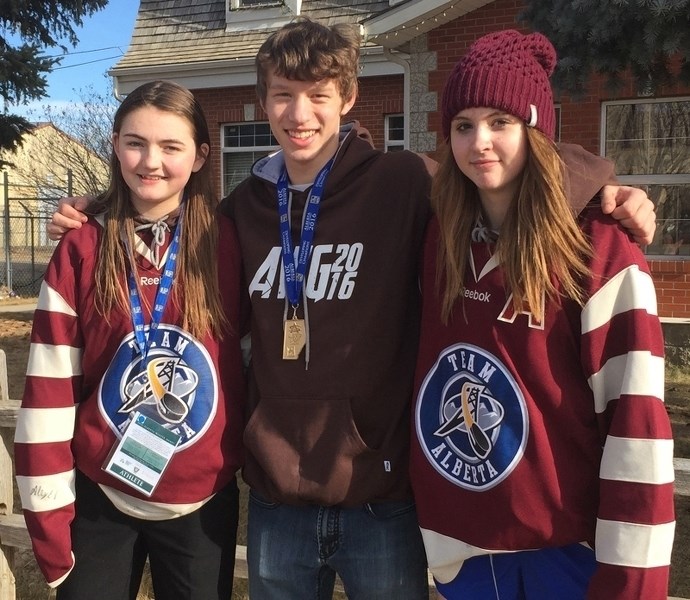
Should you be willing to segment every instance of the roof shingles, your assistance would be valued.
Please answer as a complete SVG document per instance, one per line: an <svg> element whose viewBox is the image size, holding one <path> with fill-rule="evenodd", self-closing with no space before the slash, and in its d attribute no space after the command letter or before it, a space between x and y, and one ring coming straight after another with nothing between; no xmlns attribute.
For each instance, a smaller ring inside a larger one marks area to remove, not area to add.
<svg viewBox="0 0 690 600"><path fill-rule="evenodd" d="M220 0L141 0L140 6L130 44L125 55L112 70L115 75L120 70L141 67L187 65L192 63L234 59L252 59L271 29L253 30L236 33L226 33L226 1ZM303 1L301 14L328 24L339 22L357 23L390 9L388 0L307 0ZM289 16L289 10L283 6L282 10Z"/></svg>

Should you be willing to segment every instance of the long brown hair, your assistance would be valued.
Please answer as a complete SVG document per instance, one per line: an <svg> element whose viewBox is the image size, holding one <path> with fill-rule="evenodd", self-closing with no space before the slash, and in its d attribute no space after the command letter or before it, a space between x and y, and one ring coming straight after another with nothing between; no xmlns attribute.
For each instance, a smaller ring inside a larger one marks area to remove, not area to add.
<svg viewBox="0 0 690 600"><path fill-rule="evenodd" d="M590 243L580 229L565 194L563 177L564 166L552 141L538 130L527 127L528 156L517 195L510 204L496 246L497 257L505 273L507 292L513 294L513 307L522 311L525 302L533 314L541 315L544 298L553 299L559 294L555 281L560 281L563 295L583 305L584 298L581 280L590 273L586 260L592 252ZM439 223L440 233L437 269L437 284L442 290L442 321L448 323L457 300L463 298L465 269L468 262L472 231L482 209L476 185L461 172L447 142L432 184L431 203Z"/></svg>
<svg viewBox="0 0 690 600"><path fill-rule="evenodd" d="M193 172L185 188L186 203L177 264L171 298L182 315L182 327L198 337L207 332L220 336L227 325L219 294L217 253L218 233L216 209L218 202L213 186L210 161L208 156L198 172ZM134 219L137 215L130 200L130 191L121 173L120 161L113 150L110 161L111 176L108 190L92 202L88 209L91 214L104 213L104 231L98 253L96 272L96 308L105 318L116 307L129 313L130 307L124 281L129 265L134 265ZM119 133L125 118L132 112L143 107L151 107L178 115L191 125L197 152L203 143L210 147L210 137L207 122L199 104L190 91L170 81L155 81L138 87L125 98L114 115L113 133Z"/></svg>

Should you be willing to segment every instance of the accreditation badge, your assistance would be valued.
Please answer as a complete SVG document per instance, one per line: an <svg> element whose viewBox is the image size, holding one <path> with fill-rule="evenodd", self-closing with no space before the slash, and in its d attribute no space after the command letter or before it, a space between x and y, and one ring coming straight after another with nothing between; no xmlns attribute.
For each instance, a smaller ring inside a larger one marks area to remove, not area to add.
<svg viewBox="0 0 690 600"><path fill-rule="evenodd" d="M181 436L164 427L154 419L135 411L130 422L119 441L115 446L104 466L103 470L147 496L151 496L155 489L181 440Z"/></svg>

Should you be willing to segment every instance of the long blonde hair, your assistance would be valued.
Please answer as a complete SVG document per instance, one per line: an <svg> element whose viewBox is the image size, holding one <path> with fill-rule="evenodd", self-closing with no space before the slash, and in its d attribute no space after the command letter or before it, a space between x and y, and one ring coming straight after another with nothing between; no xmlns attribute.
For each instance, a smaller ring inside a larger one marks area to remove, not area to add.
<svg viewBox="0 0 690 600"><path fill-rule="evenodd" d="M182 327L198 337L208 332L220 337L227 325L219 293L217 252L218 242L217 209L218 201L213 186L210 161L208 155L201 168L192 174L185 188L186 203L175 277L171 296L182 316ZM120 161L113 150L110 161L111 177L107 191L91 203L87 211L93 214L104 213L104 230L99 249L95 277L97 310L106 317L115 307L129 313L130 308L125 279L130 265L135 265L134 248L134 219L137 215L130 200L130 191L121 173ZM178 115L191 125L197 151L205 143L210 149L210 136L206 120L200 106L190 91L170 81L155 81L140 86L127 96L115 113L113 132L119 133L125 118L133 111L146 106Z"/></svg>
<svg viewBox="0 0 690 600"><path fill-rule="evenodd" d="M522 310L525 302L532 314L541 315L543 299L553 299L559 294L555 282L559 280L563 295L582 305L584 301L581 279L591 273L586 260L592 254L591 245L579 227L565 194L563 177L564 166L552 141L538 130L527 127L528 156L517 195L511 203L502 226L496 247L497 256L505 274L507 293L512 293L514 310ZM455 302L463 297L465 271L469 256L472 229L482 212L477 187L459 169L447 142L432 184L431 203L439 223L440 232L437 267L437 284L442 294L442 319L445 324L451 318Z"/></svg>

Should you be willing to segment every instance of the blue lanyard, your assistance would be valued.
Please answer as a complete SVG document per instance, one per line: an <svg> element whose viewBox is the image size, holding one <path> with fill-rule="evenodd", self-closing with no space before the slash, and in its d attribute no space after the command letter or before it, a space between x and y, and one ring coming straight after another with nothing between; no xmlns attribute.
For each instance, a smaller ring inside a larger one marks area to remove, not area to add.
<svg viewBox="0 0 690 600"><path fill-rule="evenodd" d="M306 212L302 228L299 253L296 265L295 262L290 229L288 178L287 171L284 167L277 184L277 192L282 250L282 258L285 280L286 293L289 301L293 308L296 308L299 304L306 273L306 267L311 249L321 200L327 176L335 159L331 159L319 172L313 185L307 203Z"/></svg>
<svg viewBox="0 0 690 600"><path fill-rule="evenodd" d="M181 210L173 238L168 249L168 254L162 276L158 288L152 313L148 336L145 332L145 327L141 303L135 277L136 266L131 264L128 279L130 305L136 342L143 359L142 364L145 364L152 340L161 321L173 282L180 236L182 228L183 210Z"/></svg>

